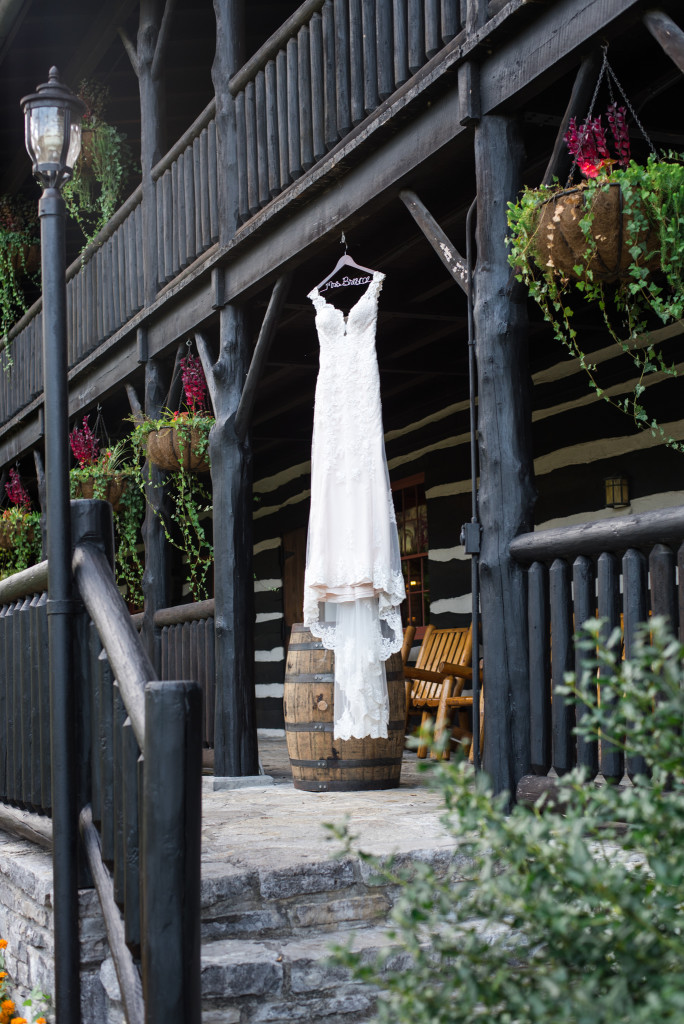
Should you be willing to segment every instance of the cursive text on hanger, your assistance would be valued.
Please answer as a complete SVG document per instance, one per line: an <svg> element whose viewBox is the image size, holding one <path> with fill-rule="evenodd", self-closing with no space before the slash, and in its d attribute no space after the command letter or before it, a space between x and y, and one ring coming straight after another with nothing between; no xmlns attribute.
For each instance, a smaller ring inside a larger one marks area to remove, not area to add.
<svg viewBox="0 0 684 1024"><path fill-rule="evenodd" d="M370 283L372 279L371 276L362 276L354 278L346 276L338 281L330 280L317 290L321 293L329 289L352 286L360 286Z"/></svg>

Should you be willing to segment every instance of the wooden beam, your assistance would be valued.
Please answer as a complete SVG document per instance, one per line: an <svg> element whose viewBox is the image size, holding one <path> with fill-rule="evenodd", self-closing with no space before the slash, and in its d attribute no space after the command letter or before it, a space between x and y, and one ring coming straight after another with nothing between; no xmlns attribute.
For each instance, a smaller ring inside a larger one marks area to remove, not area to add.
<svg viewBox="0 0 684 1024"><path fill-rule="evenodd" d="M220 310L220 345L218 359L214 362L206 336L195 335L214 409L215 421L209 436L213 499L216 696L214 748L214 771L217 776L255 775L259 772L254 687L254 579L252 565L252 454L249 430L243 439L238 439L235 424L248 362L248 337L245 309L231 304Z"/></svg>
<svg viewBox="0 0 684 1024"><path fill-rule="evenodd" d="M6 832L20 837L51 851L53 846L52 831L52 820L44 816L0 803L0 828Z"/></svg>
<svg viewBox="0 0 684 1024"><path fill-rule="evenodd" d="M653 10L645 13L642 20L648 30L661 46L664 51L684 75L684 32L664 11Z"/></svg>
<svg viewBox="0 0 684 1024"><path fill-rule="evenodd" d="M407 188L399 192L399 197L410 213L447 270L451 278L468 294L468 268L465 260L415 193Z"/></svg>
<svg viewBox="0 0 684 1024"><path fill-rule="evenodd" d="M583 59L578 70L568 104L560 124L552 153L542 180L542 185L550 185L555 175L560 179L564 176L563 167L570 168L570 160L564 138L571 117L583 118L596 83L601 61L600 53L596 52Z"/></svg>
<svg viewBox="0 0 684 1024"><path fill-rule="evenodd" d="M478 419L480 479L479 506L482 528L480 568L482 631L487 640L484 649L485 735L484 763L496 791L514 793L518 780L529 771L529 670L527 648L526 591L525 571L510 557L509 544L517 534L531 530L535 493L531 436L526 301L515 302L507 287L510 272L505 245L507 203L517 196L522 169L523 145L514 119L487 114L475 130L475 149L478 190L477 221L478 238L474 314L478 379Z"/></svg>
<svg viewBox="0 0 684 1024"><path fill-rule="evenodd" d="M130 1024L144 1024L145 1014L141 978L126 944L124 923L118 907L115 902L112 879L103 862L99 836L92 820L92 808L88 805L80 812L79 821L82 840L88 864L97 890L110 949L122 997L126 1021Z"/></svg>
<svg viewBox="0 0 684 1024"><path fill-rule="evenodd" d="M258 387L285 300L289 290L292 274L286 274L279 278L274 287L252 358L235 418L235 431L239 440L243 442L250 424Z"/></svg>
<svg viewBox="0 0 684 1024"><path fill-rule="evenodd" d="M130 383L126 383L125 386L135 425L138 426L144 422L144 413L136 392L134 387Z"/></svg>

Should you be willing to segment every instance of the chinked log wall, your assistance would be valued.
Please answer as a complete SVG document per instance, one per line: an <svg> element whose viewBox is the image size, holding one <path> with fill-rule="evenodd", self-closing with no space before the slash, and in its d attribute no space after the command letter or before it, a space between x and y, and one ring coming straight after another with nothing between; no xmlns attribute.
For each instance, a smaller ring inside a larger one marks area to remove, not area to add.
<svg viewBox="0 0 684 1024"><path fill-rule="evenodd" d="M230 90L236 101L240 221L245 222L312 166L462 30L464 0L307 0L231 80ZM142 189L138 188L84 253L68 270L67 302L70 369L75 366L144 307ZM158 289L162 289L217 242L219 216L215 106L213 100L153 170L157 216ZM0 424L8 421L42 392L42 303L39 299L11 332L13 368L0 376Z"/></svg>
<svg viewBox="0 0 684 1024"><path fill-rule="evenodd" d="M574 736L575 708L558 691L568 670L582 674L582 651L575 652L573 640L574 629L594 616L607 620L606 633L622 625L626 657L632 651L637 624L647 621L649 614L667 616L672 629L682 637L684 617L684 511L678 508L517 536L510 546L512 557L528 569L528 627L530 678L530 731L532 772L545 777L552 766L560 776L580 764L594 777L599 770L609 781L619 781L625 771L631 776L644 769L638 758L625 764L622 753L607 744L586 743Z"/></svg>

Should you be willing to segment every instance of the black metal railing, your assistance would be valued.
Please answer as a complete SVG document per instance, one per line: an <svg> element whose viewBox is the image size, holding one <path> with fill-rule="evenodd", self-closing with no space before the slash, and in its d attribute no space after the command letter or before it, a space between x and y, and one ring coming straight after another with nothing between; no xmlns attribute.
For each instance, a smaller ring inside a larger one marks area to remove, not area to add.
<svg viewBox="0 0 684 1024"><path fill-rule="evenodd" d="M511 554L528 569L528 613L531 767L536 775L546 775L552 767L561 776L577 765L584 766L593 777L599 771L612 782L642 770L641 759L633 759L625 764L621 752L605 743L586 743L574 737L575 707L558 692L567 671L582 672L582 653L574 651L573 634L582 622L597 616L606 621L606 633L615 628L622 628L625 654L629 657L637 626L651 615L666 615L674 631L684 628L684 509L674 509L522 535L511 543Z"/></svg>
<svg viewBox="0 0 684 1024"><path fill-rule="evenodd" d="M158 681L115 583L105 538L111 537L111 507L105 502L72 502L78 537L73 556L74 579L83 609L73 617L74 663L80 720L73 739L79 746L79 796L81 832L91 874L99 896L128 1024L155 1024L172 1019L200 1021L201 692L197 681ZM0 802L45 817L51 814L47 614L47 562L0 582ZM20 820L21 834L43 841L50 833L39 822ZM0 809L3 827L14 827L12 816Z"/></svg>

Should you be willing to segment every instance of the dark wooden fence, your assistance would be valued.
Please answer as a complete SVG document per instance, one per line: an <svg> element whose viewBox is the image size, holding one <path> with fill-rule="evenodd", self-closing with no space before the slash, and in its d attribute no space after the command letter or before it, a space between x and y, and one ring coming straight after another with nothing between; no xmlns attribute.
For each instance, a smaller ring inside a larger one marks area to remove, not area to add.
<svg viewBox="0 0 684 1024"><path fill-rule="evenodd" d="M202 738L204 747L214 747L215 675L215 648L214 615L215 601L211 600L158 610L154 618L155 627L161 631L161 679L196 679L201 687L203 700L202 723Z"/></svg>
<svg viewBox="0 0 684 1024"><path fill-rule="evenodd" d="M80 718L78 734L80 827L90 871L101 902L111 952L116 967L128 1024L149 1024L176 1019L200 1022L200 979L201 692L197 682L157 680L117 588L103 538L111 535L111 507L105 502L77 502L80 535L89 539L74 546L73 573L84 610L73 617L74 663ZM38 817L51 814L47 612L47 562L0 583L0 802L33 814L19 821L21 834L43 840L50 832ZM0 806L2 827L13 827L12 815Z"/></svg>
<svg viewBox="0 0 684 1024"><path fill-rule="evenodd" d="M51 809L50 773L50 717L47 638L47 562L0 582L0 752L0 801L48 815Z"/></svg>
<svg viewBox="0 0 684 1024"><path fill-rule="evenodd" d="M574 652L573 632L581 623L596 616L607 621L607 631L617 626L623 629L625 655L629 656L638 624L647 620L650 614L667 616L673 629L682 635L684 624L684 509L674 509L522 535L510 544L513 557L528 568L528 634L529 638L531 770L537 775L546 775L551 767L561 776L577 765L583 765L593 777L599 770L609 781L619 780L625 772L630 776L643 768L639 759L625 764L621 753L607 744L586 744L571 734L575 724L575 708L557 692L566 671L582 672L581 655Z"/></svg>
<svg viewBox="0 0 684 1024"><path fill-rule="evenodd" d="M307 0L230 81L230 90L236 101L239 197L239 212L243 223L319 161L461 30L461 0Z"/></svg>

